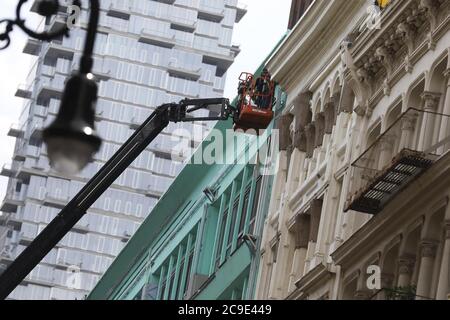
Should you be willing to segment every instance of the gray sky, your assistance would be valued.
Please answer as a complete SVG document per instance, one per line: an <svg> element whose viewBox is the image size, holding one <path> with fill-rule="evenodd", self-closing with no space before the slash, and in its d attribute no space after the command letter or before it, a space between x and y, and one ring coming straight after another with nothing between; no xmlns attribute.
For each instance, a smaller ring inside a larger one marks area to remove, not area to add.
<svg viewBox="0 0 450 320"><path fill-rule="evenodd" d="M291 0L243 0L242 3L248 4L248 13L235 28L233 43L241 45L241 52L229 71L225 91L225 96L231 99L235 97L239 74L243 71L253 72L271 51L274 46L286 31L287 26ZM13 96L19 84L24 83L33 62L33 57L21 53L27 38L20 30L16 30L12 35L12 42L9 48L0 52L0 144L1 148L0 157L0 165L10 163L14 147L14 139L6 136L12 123L17 123L24 101ZM0 19L13 17L14 11L18 0L1 0L0 7ZM3 200L6 190L7 179L0 176L0 201ZM30 18L29 25L36 25L40 18L33 14L27 15L25 10L23 15ZM28 1L26 8L34 1Z"/></svg>

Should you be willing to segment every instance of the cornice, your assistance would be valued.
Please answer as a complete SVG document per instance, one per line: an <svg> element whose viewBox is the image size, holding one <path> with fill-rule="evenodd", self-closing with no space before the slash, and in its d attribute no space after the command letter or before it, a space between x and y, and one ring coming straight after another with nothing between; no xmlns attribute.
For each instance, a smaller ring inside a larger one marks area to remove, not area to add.
<svg viewBox="0 0 450 320"><path fill-rule="evenodd" d="M339 44L345 37L348 32L349 27L356 25L356 21L360 20L358 13L362 11L367 3L365 0L339 1L332 1L316 0L307 12L292 31L280 48L271 58L268 63L268 66L276 80L289 92L292 85L298 84L298 78L302 82L310 84L316 77L310 72L313 68L330 65L339 53ZM318 58L323 60L325 55L328 57L328 61L319 65L315 62ZM335 41L337 45L331 46ZM321 70L315 72L321 73Z"/></svg>

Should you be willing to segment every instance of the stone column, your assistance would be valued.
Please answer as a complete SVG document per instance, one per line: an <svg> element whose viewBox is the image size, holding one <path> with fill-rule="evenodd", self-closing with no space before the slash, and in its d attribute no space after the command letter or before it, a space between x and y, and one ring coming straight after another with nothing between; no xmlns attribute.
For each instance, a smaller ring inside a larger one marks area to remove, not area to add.
<svg viewBox="0 0 450 320"><path fill-rule="evenodd" d="M417 289L417 293L416 291L417 296L422 297L430 298L430 291L433 271L433 267L436 254L437 244L435 241L422 241L421 246L421 256L420 269L418 278Z"/></svg>
<svg viewBox="0 0 450 320"><path fill-rule="evenodd" d="M414 266L414 261L412 258L408 257L400 257L398 261L398 277L397 286L400 287L407 287L411 285L411 278Z"/></svg>
<svg viewBox="0 0 450 320"><path fill-rule="evenodd" d="M292 232L294 237L295 243L295 249L290 277L289 290L291 292L296 289L295 283L304 275L305 268L305 264L310 235L310 218L311 218L309 214L304 213L299 215L295 218L295 222L290 232Z"/></svg>
<svg viewBox="0 0 450 320"><path fill-rule="evenodd" d="M437 112L438 104L439 106L440 93L437 93L426 91L421 96L424 103L424 110L422 127L420 137L419 143L418 147L419 151L424 151L432 145L433 141L433 136L435 128L434 123L435 125L435 121L436 115L432 112Z"/></svg>
<svg viewBox="0 0 450 320"><path fill-rule="evenodd" d="M306 152L307 154L308 159L309 158L313 157L315 147L316 131L315 125L314 123L309 123L305 128L306 140L307 148Z"/></svg>
<svg viewBox="0 0 450 320"><path fill-rule="evenodd" d="M386 289L389 289L393 287L394 280L395 278L394 274L386 273L382 273L381 276L381 289L384 289L379 293L378 298L378 300L386 300L387 298Z"/></svg>
<svg viewBox="0 0 450 320"><path fill-rule="evenodd" d="M325 117L323 113L318 113L315 120L316 127L315 134L315 148L320 147L323 145L323 141L325 132Z"/></svg>
<svg viewBox="0 0 450 320"><path fill-rule="evenodd" d="M444 75L447 81L447 87L446 91L444 107L443 112L444 115L450 115L450 68L444 72ZM450 131L449 130L450 121L450 117L444 116L443 115L442 119L439 138L439 141L441 141L449 136ZM444 152L450 148L450 143L449 143L444 146L445 147L440 148L440 152L442 153Z"/></svg>
<svg viewBox="0 0 450 320"><path fill-rule="evenodd" d="M400 151L404 149L409 149L413 148L412 143L413 143L415 127L416 127L416 123L418 118L418 114L415 110L411 110L406 114L405 114L401 120L401 137L398 151Z"/></svg>
<svg viewBox="0 0 450 320"><path fill-rule="evenodd" d="M333 102L330 102L326 104L325 109L325 113L324 111L325 117L325 134L332 134L335 118L335 106Z"/></svg>
<svg viewBox="0 0 450 320"><path fill-rule="evenodd" d="M371 297L371 293L367 287L367 276L365 272L360 270L359 275L357 281L357 288L354 296L355 300L367 300Z"/></svg>
<svg viewBox="0 0 450 320"><path fill-rule="evenodd" d="M438 285L437 294L437 300L445 300L449 298L448 296L450 293L450 279L449 275L450 269L450 220L446 220L444 225L445 235L445 240L440 269ZM450 211L450 206L446 209Z"/></svg>
<svg viewBox="0 0 450 320"><path fill-rule="evenodd" d="M310 236L309 240L312 242L317 243L318 235L319 228L320 224L322 210L323 202L322 200L314 200L311 204L311 210L310 208L311 216L311 223Z"/></svg>

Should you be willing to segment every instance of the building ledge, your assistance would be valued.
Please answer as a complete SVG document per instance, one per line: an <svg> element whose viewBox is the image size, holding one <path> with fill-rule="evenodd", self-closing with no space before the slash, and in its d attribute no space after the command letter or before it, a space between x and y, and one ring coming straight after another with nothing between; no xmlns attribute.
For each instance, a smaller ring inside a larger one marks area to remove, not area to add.
<svg viewBox="0 0 450 320"><path fill-rule="evenodd" d="M211 52L204 52L203 55L203 63L217 66L217 73L216 75L220 77L223 76L234 61L235 56L233 51L230 51L230 54L226 55L226 54L215 53Z"/></svg>
<svg viewBox="0 0 450 320"><path fill-rule="evenodd" d="M75 49L70 48L54 42L46 44L46 45L43 56L46 58L50 58L54 59L59 58L64 58L69 60L73 60L75 51Z"/></svg>
<svg viewBox="0 0 450 320"><path fill-rule="evenodd" d="M28 86L24 85L20 85L17 90L15 94L15 96L21 98L26 99L30 99L32 96L32 92L30 88Z"/></svg>
<svg viewBox="0 0 450 320"><path fill-rule="evenodd" d="M296 289L288 296L287 300L297 300L308 299L308 291L314 291L315 288L320 286L324 283L331 279L332 273L323 264L319 264L299 280L295 282Z"/></svg>
<svg viewBox="0 0 450 320"><path fill-rule="evenodd" d="M195 22L193 23L185 23L177 21L173 21L172 20L170 28L175 30L182 31L186 32L191 33L195 32L197 26Z"/></svg>
<svg viewBox="0 0 450 320"><path fill-rule="evenodd" d="M25 46L23 50L23 53L35 56L38 56L41 48L41 42L38 40L31 38L30 37L27 41Z"/></svg>
<svg viewBox="0 0 450 320"><path fill-rule="evenodd" d="M23 206L25 202L21 201L7 198L2 202L1 208L0 206L0 211L6 212L8 213L12 213L16 212L19 206Z"/></svg>
<svg viewBox="0 0 450 320"><path fill-rule="evenodd" d="M236 9L236 18L235 23L239 23L246 14L247 14L248 10L247 11L248 6L245 4L238 2L236 6L228 4L225 4L225 7L228 8L232 9Z"/></svg>
<svg viewBox="0 0 450 320"><path fill-rule="evenodd" d="M5 164L2 168L0 172L1 177L2 176L11 178L12 177L15 175L15 171L12 168L10 164Z"/></svg>
<svg viewBox="0 0 450 320"><path fill-rule="evenodd" d="M202 7L198 9L198 18L200 19L218 23L222 22L225 17L224 10L220 11L216 9L211 7L211 8L204 6L202 6Z"/></svg>
<svg viewBox="0 0 450 320"><path fill-rule="evenodd" d="M139 42L157 46L172 49L176 44L175 36L169 37L158 36L150 33L148 33L143 30L142 30L138 40Z"/></svg>
<svg viewBox="0 0 450 320"><path fill-rule="evenodd" d="M130 20L131 14L130 15L130 10L123 10L115 8L113 4L111 4L107 12L107 16L113 17L125 20Z"/></svg>
<svg viewBox="0 0 450 320"><path fill-rule="evenodd" d="M24 132L24 130L18 125L12 125L9 130L7 135L10 137L19 138L23 138Z"/></svg>
<svg viewBox="0 0 450 320"><path fill-rule="evenodd" d="M50 196L46 196L42 203L45 207L46 206L62 210L63 209L64 209L67 204L69 200L63 200L55 198Z"/></svg>
<svg viewBox="0 0 450 320"><path fill-rule="evenodd" d="M179 77L190 80L197 81L200 79L201 75L201 69L195 70L191 70L179 67L172 64L169 64L168 69L169 75L172 76Z"/></svg>

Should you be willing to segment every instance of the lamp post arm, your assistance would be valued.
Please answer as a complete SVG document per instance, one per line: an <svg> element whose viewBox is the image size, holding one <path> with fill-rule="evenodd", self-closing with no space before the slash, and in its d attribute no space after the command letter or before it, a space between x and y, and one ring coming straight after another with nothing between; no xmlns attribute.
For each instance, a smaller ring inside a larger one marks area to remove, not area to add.
<svg viewBox="0 0 450 320"><path fill-rule="evenodd" d="M100 9L99 0L89 0L90 4L90 11L89 20L86 39L85 40L85 44L83 54L80 65L80 72L85 74L90 73L93 65L93 57L92 59L97 32L99 20Z"/></svg>

